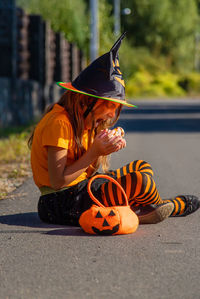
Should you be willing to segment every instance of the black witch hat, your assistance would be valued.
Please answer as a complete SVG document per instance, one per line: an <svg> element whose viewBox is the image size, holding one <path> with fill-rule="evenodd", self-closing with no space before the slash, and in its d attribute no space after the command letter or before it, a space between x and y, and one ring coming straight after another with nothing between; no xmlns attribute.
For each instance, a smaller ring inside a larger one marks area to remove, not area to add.
<svg viewBox="0 0 200 299"><path fill-rule="evenodd" d="M118 51L121 44L121 42L125 35L124 32L115 43L109 52L101 56L95 60L79 74L77 78L71 83L57 82L60 87L76 92L97 98L112 101L130 107L136 107L136 106L125 101L125 85L119 65Z"/></svg>

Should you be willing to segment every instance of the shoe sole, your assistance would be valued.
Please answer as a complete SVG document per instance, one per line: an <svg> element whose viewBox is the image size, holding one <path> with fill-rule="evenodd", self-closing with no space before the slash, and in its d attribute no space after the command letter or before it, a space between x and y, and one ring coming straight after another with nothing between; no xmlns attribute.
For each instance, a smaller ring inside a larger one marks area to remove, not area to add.
<svg viewBox="0 0 200 299"><path fill-rule="evenodd" d="M153 211L144 215L138 216L139 220L139 224L155 224L161 222L170 216L174 208L174 207L173 203L167 203L157 208Z"/></svg>

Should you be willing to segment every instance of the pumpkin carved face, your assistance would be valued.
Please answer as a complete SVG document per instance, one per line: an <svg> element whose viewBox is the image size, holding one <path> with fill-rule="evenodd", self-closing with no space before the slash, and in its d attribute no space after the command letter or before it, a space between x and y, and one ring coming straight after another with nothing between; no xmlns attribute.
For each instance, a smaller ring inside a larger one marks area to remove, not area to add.
<svg viewBox="0 0 200 299"><path fill-rule="evenodd" d="M105 235L111 235L128 233L132 233L137 229L138 225L138 217L132 211L129 207L125 206L101 207L94 205L82 214L79 220L79 225L83 228L85 232L92 234Z"/></svg>
<svg viewBox="0 0 200 299"><path fill-rule="evenodd" d="M120 218L118 212L113 210L115 209L105 208L100 208L99 206L98 211L95 217L95 225L94 225L91 227L95 234L104 235L111 235L115 233L119 230Z"/></svg>
<svg viewBox="0 0 200 299"><path fill-rule="evenodd" d="M84 228L84 230L91 234L107 235L111 235L116 233L119 229L120 219L119 213L116 212L114 208L108 207L110 208L105 208L93 205L91 208L82 214L80 219L79 222Z"/></svg>

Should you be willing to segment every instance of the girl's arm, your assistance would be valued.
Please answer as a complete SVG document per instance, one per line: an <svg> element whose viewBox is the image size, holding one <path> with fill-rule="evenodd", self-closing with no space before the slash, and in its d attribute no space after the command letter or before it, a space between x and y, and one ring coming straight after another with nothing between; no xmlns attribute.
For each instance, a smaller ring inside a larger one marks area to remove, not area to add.
<svg viewBox="0 0 200 299"><path fill-rule="evenodd" d="M120 139L121 141L121 137L119 136L111 138L108 138L107 134L103 131L98 134L95 138L93 143L89 149L76 161L72 164L66 167L67 157L67 149L51 146L48 147L48 169L50 182L53 189L57 190L62 188L68 185L84 172L99 156L112 154L110 153L117 151L121 148Z"/></svg>
<svg viewBox="0 0 200 299"><path fill-rule="evenodd" d="M84 172L88 167L95 159L92 152L89 150L82 156L76 161L72 164L66 167L67 157L67 150L62 148L54 147L49 146L51 147L48 147L48 169L50 181L51 185L55 190L60 189L69 184Z"/></svg>
<svg viewBox="0 0 200 299"><path fill-rule="evenodd" d="M87 178L88 178L94 174L95 174L95 173L98 169L100 165L96 165L98 164L96 162L98 161L94 161L93 163L89 165L89 166L86 170L87 174Z"/></svg>

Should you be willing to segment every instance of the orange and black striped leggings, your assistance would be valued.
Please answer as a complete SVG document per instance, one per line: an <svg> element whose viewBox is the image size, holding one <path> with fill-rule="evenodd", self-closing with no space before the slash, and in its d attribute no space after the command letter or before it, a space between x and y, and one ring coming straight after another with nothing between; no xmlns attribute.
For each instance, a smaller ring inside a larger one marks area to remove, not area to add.
<svg viewBox="0 0 200 299"><path fill-rule="evenodd" d="M163 203L162 199L161 199L155 184L153 177L153 171L151 166L146 162L142 160L136 160L116 170L108 172L108 175L110 175L118 181L124 189L126 193L129 200L129 204L132 206L155 204L157 205ZM102 184L101 188L102 200L105 206L119 205L123 205L123 196L117 186L111 182L107 182Z"/></svg>
<svg viewBox="0 0 200 299"><path fill-rule="evenodd" d="M78 221L81 214L91 206L93 202L87 191L87 187L88 179L87 179L68 189L53 193L41 196L38 203L38 211L40 219L45 222L57 224L78 225ZM153 179L153 172L151 167L147 162L140 160L132 162L125 166L114 171L110 171L108 174L117 180L121 184L125 191L129 200L131 206L154 204L159 204L163 202L160 197ZM124 198L119 189L111 182L109 182L105 179L100 179L92 184L93 194L106 206L119 205L123 205Z"/></svg>

